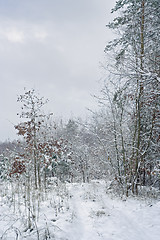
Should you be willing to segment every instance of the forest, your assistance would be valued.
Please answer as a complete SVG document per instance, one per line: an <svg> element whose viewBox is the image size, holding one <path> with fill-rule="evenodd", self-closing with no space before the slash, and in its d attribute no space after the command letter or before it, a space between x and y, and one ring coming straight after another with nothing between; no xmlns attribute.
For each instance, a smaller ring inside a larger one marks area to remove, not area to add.
<svg viewBox="0 0 160 240"><path fill-rule="evenodd" d="M94 190L92 184L105 183L106 189L111 195L124 199L130 198L159 200L160 195L160 46L159 42L160 18L160 4L158 0L118 0L112 10L116 17L105 26L113 31L115 38L106 45L104 50L105 60L102 67L106 73L102 88L98 96L94 96L99 106L97 111L91 111L87 121L80 118L65 121L62 119L56 120L53 113L45 113L45 107L49 100L40 96L36 89L24 89L23 93L18 96L17 103L21 106L21 110L18 114L20 121L14 126L18 140L0 142L0 168L1 202L9 205L18 216L23 219L25 237L21 238L20 227L13 226L1 233L1 239L32 239L54 239L73 239L52 234L46 220L43 227L43 233L37 225L40 218L41 207L46 200L50 201L50 205L54 210L56 216L67 209L67 202L71 197L65 188L70 184L76 186L81 191L80 185L85 186L90 186L90 195L92 199L94 191L100 191L97 184ZM16 237L10 238L7 234L12 230ZM97 211L98 216L102 216L106 212L102 211ZM74 239L90 239L86 237ZM111 238L98 238L94 239L111 239ZM57 221L52 218L52 222Z"/></svg>

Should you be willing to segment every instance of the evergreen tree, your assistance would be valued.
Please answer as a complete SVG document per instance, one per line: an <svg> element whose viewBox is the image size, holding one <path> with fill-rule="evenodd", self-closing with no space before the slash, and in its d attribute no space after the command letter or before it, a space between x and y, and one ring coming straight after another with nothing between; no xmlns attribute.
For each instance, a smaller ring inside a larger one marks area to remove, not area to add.
<svg viewBox="0 0 160 240"><path fill-rule="evenodd" d="M114 125L114 129L113 133L115 136L114 142L117 161L118 176L121 182L123 174L127 187L131 184L133 193L135 189L138 194L138 185L150 184L154 184L154 177L152 177L152 173L158 161L159 137L159 129L158 129L160 113L160 95L159 97L160 87L159 81L160 73L160 68L159 55L160 51L159 38L159 32L160 26L159 13L160 5L159 1L139 0L118 0L112 11L120 14L112 22L106 25L117 33L118 37L106 45L105 51L108 55L112 55L112 60L107 69L114 74L111 82L107 81L103 92L107 97L110 102L111 109Z"/></svg>

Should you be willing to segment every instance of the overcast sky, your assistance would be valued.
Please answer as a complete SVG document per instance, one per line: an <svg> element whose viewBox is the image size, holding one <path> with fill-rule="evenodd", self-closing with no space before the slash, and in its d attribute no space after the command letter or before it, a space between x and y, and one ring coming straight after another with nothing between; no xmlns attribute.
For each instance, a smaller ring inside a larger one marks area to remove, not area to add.
<svg viewBox="0 0 160 240"><path fill-rule="evenodd" d="M20 106L17 102L17 95L24 93L24 86L28 89L34 88L43 96L49 99L47 110L53 112L56 117L61 116L65 118L83 116L87 113L86 108L94 109L96 103L91 95L98 92L99 87L98 83L101 77L100 63L104 57L104 49L107 41L111 39L111 34L105 26L112 18L110 13L111 9L114 5L115 0L0 0L0 97L0 140L4 141L8 139L12 139L16 137L13 125L19 122L17 115Z"/></svg>

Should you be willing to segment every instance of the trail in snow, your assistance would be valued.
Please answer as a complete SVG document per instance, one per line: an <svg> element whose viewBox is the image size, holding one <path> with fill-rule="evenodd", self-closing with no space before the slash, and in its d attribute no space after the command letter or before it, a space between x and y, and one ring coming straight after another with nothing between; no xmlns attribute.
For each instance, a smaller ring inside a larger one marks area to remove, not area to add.
<svg viewBox="0 0 160 240"><path fill-rule="evenodd" d="M70 202L71 206L72 206L75 218L73 223L73 227L77 228L78 232L78 235L72 236L73 238L73 240L77 240L77 239L81 240L85 239L86 240L91 240L89 239L96 240L98 239L98 233L97 233L95 228L94 227L94 219L91 214L92 214L92 209L94 209L94 207L95 201L94 203L92 199L89 203L85 198L86 198L85 194L86 194L83 188L83 185L80 189L79 186L75 186L74 188L70 189L70 193L72 194L72 198Z"/></svg>
<svg viewBox="0 0 160 240"><path fill-rule="evenodd" d="M59 198L55 191L51 191L48 200L47 200L41 204L39 218L37 224L41 236L44 236L45 228L47 223L51 238L57 240L139 240L159 240L160 226L160 202L153 202L153 204L147 204L146 202L134 199L129 199L123 201L106 193L106 186L105 182L102 181L98 182L92 182L88 184L66 184L66 191L62 192L64 196ZM11 228L12 225L21 231L20 235L19 240L37 240L36 230L30 233L23 232L23 221L20 216L13 214L13 209L6 205L2 199L0 203L0 238L8 228L10 229L7 233L7 238L2 238L6 240L16 239L15 234L15 229ZM56 218L55 214L55 201L58 207L59 205L59 199L63 200L62 205L62 210L58 214ZM40 240L45 238L42 237Z"/></svg>
<svg viewBox="0 0 160 240"><path fill-rule="evenodd" d="M141 203L135 200L122 201L117 199L112 199L105 193L104 188L100 185L95 183L89 185L85 184L81 186L79 185L70 186L69 191L72 196L70 203L73 209L75 217L73 221L69 239L78 240L132 240L152 240L159 239L160 224L160 211L156 214L159 218L156 218L158 222L157 225L152 223L153 219L149 215L150 210L153 207L145 206L141 206L145 203ZM73 233L73 228L77 228L75 236ZM146 222L147 216L148 218L148 222ZM143 215L145 215L145 220L143 216Z"/></svg>

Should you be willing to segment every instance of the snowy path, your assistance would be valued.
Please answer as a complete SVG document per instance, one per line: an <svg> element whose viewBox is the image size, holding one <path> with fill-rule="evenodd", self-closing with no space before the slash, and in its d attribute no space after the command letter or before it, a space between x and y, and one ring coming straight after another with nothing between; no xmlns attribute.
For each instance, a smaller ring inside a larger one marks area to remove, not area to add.
<svg viewBox="0 0 160 240"><path fill-rule="evenodd" d="M71 203L70 203L73 209L73 211L75 218L73 223L73 227L75 223L75 228L79 229L78 230L78 235L72 236L73 238L71 239L75 240L80 239L78 240L84 239L88 240L93 239L91 240L97 239L97 234L93 226L94 224L94 218L91 217L91 210L94 206L94 202L88 202L84 199L85 195L84 197L83 187L81 190L78 185L75 188L70 191L70 192L72 195Z"/></svg>
<svg viewBox="0 0 160 240"><path fill-rule="evenodd" d="M56 217L54 213L55 209L53 204L56 198L55 192L50 192L50 198L41 204L39 220L37 223L40 234L45 231L46 221L50 233L51 239L58 240L159 240L160 226L160 202L148 204L143 201L133 199L127 199L127 201L123 201L115 197L114 198L107 194L106 193L105 182L93 182L89 184L67 184L66 189L67 190L61 193L69 193L62 198L61 197L63 207ZM11 229L7 233L7 237L1 238L4 240L16 240L16 227L20 230L21 234L18 240L37 240L36 231L34 231L27 237L26 233L23 232L23 225L20 217L14 215L10 207L1 201L0 208L0 238L9 227ZM59 198L57 198L57 205L59 202ZM14 229L10 227L14 224ZM45 238L41 238L40 240L47 239Z"/></svg>
<svg viewBox="0 0 160 240"><path fill-rule="evenodd" d="M112 199L104 193L104 189L91 185L82 185L82 186L76 184L73 188L73 185L69 190L72 197L70 204L72 206L75 218L72 223L71 229L68 228L69 240L138 240L136 239L145 240L159 240L160 222L160 203L156 203L159 207L159 212L157 212L157 208L147 206L143 203L139 203L138 201L134 200L123 201L116 199Z"/></svg>

